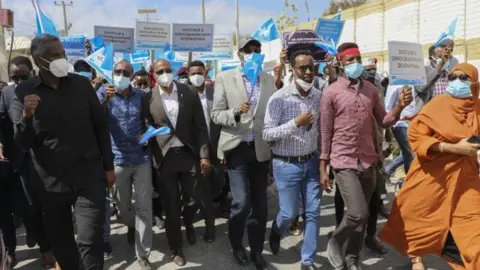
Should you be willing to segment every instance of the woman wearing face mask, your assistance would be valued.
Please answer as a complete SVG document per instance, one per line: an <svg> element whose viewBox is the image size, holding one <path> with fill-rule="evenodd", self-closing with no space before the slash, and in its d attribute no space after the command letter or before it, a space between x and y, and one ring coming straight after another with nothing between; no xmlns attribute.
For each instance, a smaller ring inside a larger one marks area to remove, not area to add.
<svg viewBox="0 0 480 270"><path fill-rule="evenodd" d="M469 138L480 135L480 112L478 70L471 64L458 64L448 76L449 82L445 95L432 99L413 120L409 127L409 141L412 149L416 156L408 173L405 183L397 196L389 219L381 233L381 238L403 254L411 257L432 254L440 256L447 260L454 269L480 269L480 186L477 153L480 147L479 140L469 141ZM424 265L420 262L414 260L412 269L424 270Z"/></svg>

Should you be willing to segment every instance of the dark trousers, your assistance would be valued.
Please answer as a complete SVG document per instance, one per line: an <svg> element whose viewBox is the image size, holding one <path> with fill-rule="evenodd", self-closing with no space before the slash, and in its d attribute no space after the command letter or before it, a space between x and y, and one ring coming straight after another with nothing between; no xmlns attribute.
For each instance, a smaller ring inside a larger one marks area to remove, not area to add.
<svg viewBox="0 0 480 270"><path fill-rule="evenodd" d="M59 193L49 192L44 192L40 194L44 215L44 223L53 253L61 269L70 270L103 270L104 259L103 254L103 239L105 216L106 191L104 181L99 180L97 184L90 185L83 189L76 192L63 192ZM72 205L74 208L77 232L77 241L75 241L74 232L74 228L72 222Z"/></svg>
<svg viewBox="0 0 480 270"><path fill-rule="evenodd" d="M364 231L369 215L369 204L371 196L375 190L375 171L373 166L367 169L358 168L358 170L352 169L334 169L335 180L337 184L337 187L346 206L346 213L338 226L332 234L332 238L341 246L348 240L346 254L346 262L348 266L356 263L363 245Z"/></svg>
<svg viewBox="0 0 480 270"><path fill-rule="evenodd" d="M160 196L162 200L163 209L166 215L165 226L168 243L171 250L180 250L183 246L183 240L181 230L181 219L182 215L186 225L191 225L198 208L197 202L198 198L196 191L195 161L193 155L188 148L182 148L176 150L170 149L165 156L162 164L157 172L158 176L156 177L157 185L160 189Z"/></svg>
<svg viewBox="0 0 480 270"><path fill-rule="evenodd" d="M224 165L218 160L214 159L212 162L212 169L210 174L205 178L201 173L197 173L198 184L197 186L199 190L197 193L201 194L201 198L200 211L206 223L210 222L213 223L215 219L215 215L214 200L221 196L224 188L225 180ZM201 172L198 168L196 172Z"/></svg>
<svg viewBox="0 0 480 270"><path fill-rule="evenodd" d="M42 254L51 250L50 245L44 225L43 220L42 208L41 203L38 197L38 194L33 188L30 177L30 160L26 158L23 163L19 171L20 178L26 198L28 202L28 206L26 210L25 209L26 214L24 216L24 223L27 233L28 234L33 236L39 246L39 250Z"/></svg>
<svg viewBox="0 0 480 270"><path fill-rule="evenodd" d="M261 162L257 162L254 146L242 143L230 152L226 158L232 196L233 197L228 230L229 238L232 248L237 249L241 248L245 225L247 225L249 243L252 253L262 253L266 231L267 211L267 196L266 192L269 169L269 161Z"/></svg>

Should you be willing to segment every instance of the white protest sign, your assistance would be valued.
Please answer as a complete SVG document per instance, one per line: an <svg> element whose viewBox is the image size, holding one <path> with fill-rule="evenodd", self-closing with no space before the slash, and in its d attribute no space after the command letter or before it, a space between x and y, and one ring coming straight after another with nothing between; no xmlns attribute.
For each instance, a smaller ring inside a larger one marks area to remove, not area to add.
<svg viewBox="0 0 480 270"><path fill-rule="evenodd" d="M173 51L178 52L211 52L213 48L214 24L172 24L172 47Z"/></svg>
<svg viewBox="0 0 480 270"><path fill-rule="evenodd" d="M426 71L424 66L423 49L422 44L396 41L389 41L388 44L389 64L390 85L427 85L426 76Z"/></svg>
<svg viewBox="0 0 480 270"><path fill-rule="evenodd" d="M143 22L137 21L135 31L135 49L149 50L162 49L166 44L170 44L171 40L171 25L168 23L159 23Z"/></svg>
<svg viewBox="0 0 480 270"><path fill-rule="evenodd" d="M97 37L99 36L102 37L105 43L109 42L113 43L114 48L116 52L126 52L131 53L133 50L134 32L136 31L132 28L111 27L105 26L100 26L94 25L94 36Z"/></svg>
<svg viewBox="0 0 480 270"><path fill-rule="evenodd" d="M201 53L200 58L203 60L223 60L232 59L233 57L233 35L231 34L216 34L214 35L213 44L213 49L211 53Z"/></svg>

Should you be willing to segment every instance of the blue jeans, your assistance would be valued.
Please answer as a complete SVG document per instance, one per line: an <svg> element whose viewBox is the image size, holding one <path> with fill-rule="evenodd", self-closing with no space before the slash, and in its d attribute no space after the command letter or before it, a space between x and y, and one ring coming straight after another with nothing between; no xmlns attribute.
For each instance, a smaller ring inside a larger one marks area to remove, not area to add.
<svg viewBox="0 0 480 270"><path fill-rule="evenodd" d="M402 155L398 155L394 160L384 167L384 172L390 175L394 174L399 167L404 164L404 160Z"/></svg>
<svg viewBox="0 0 480 270"><path fill-rule="evenodd" d="M322 191L319 180L320 175L319 170L319 158L316 156L305 162L294 162L290 163L279 159L273 159L273 172L278 192L280 210L276 219L276 228L271 228L281 235L287 231L291 223L298 214L300 205L300 200L303 199L304 210L306 218L304 240L301 252L302 264L307 265L312 265L315 260L317 248L317 240L319 232L320 222L320 204Z"/></svg>
<svg viewBox="0 0 480 270"><path fill-rule="evenodd" d="M107 198L105 208L106 206L105 218L104 229L103 240L104 238L104 243L109 243L110 231L110 226L111 212L111 208L110 203L112 202L108 199ZM112 197L110 195L110 191L108 190L107 189L106 197L108 198Z"/></svg>
<svg viewBox="0 0 480 270"><path fill-rule="evenodd" d="M407 135L408 128L403 126L397 126L393 128L393 134L395 138L399 144L403 158L404 162L404 167L405 173L408 173L412 160L413 162L414 155L410 147L408 140L408 133Z"/></svg>

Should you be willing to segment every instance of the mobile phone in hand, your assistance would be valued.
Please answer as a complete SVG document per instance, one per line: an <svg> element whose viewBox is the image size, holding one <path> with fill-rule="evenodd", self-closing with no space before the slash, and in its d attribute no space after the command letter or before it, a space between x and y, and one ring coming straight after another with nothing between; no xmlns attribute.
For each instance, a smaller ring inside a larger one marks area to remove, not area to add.
<svg viewBox="0 0 480 270"><path fill-rule="evenodd" d="M469 143L480 144L480 136L474 136L470 137L467 141Z"/></svg>

